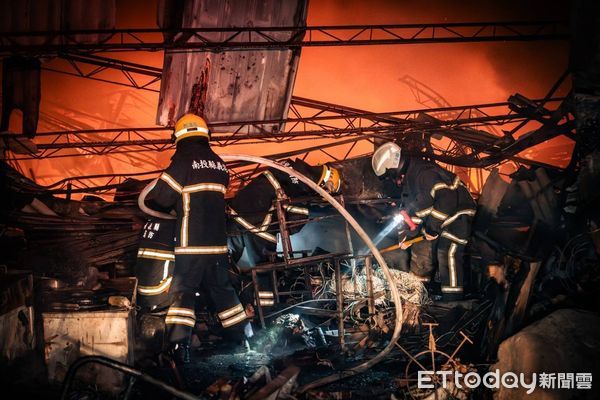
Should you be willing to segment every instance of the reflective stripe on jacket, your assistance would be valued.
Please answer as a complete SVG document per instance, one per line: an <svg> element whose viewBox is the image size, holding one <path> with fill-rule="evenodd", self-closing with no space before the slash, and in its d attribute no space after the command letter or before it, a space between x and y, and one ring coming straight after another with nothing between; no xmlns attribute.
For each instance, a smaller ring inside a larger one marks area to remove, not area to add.
<svg viewBox="0 0 600 400"><path fill-rule="evenodd" d="M168 168L161 174L156 185L147 196L146 201L151 208L166 209L175 209L177 216L175 254L223 254L227 252L225 204L225 194L229 181L228 171L223 161L210 147L207 139L200 137L194 137L180 141L177 145L177 149Z"/></svg>

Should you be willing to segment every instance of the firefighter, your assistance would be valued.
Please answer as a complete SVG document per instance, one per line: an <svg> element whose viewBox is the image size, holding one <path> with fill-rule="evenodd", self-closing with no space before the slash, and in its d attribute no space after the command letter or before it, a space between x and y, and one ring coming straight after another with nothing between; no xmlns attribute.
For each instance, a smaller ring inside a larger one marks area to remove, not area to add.
<svg viewBox="0 0 600 400"><path fill-rule="evenodd" d="M277 198L278 192L290 198L298 198L308 196L312 191L295 177L275 169L268 169L237 192L235 196L229 201L230 227L229 232L235 233L228 238L233 261L237 264L245 253L245 260L237 265L244 264L250 267L269 262L276 253L277 245L276 232L279 228L276 209L273 203ZM338 194L341 190L341 176L339 171L330 165L312 166L300 159L287 159L279 162L301 173L309 178L331 194ZM271 307L275 305L275 294L271 277L260 273L257 277L257 286L254 294L249 290L241 290L240 296L245 304L254 304L263 307ZM287 221L306 221L309 216L309 208L287 204L285 208ZM298 223L287 229L290 235L299 231L305 225ZM234 274L234 280L242 287L240 274Z"/></svg>
<svg viewBox="0 0 600 400"><path fill-rule="evenodd" d="M176 211L175 248L175 268L170 290L171 302L166 314L167 336L170 346L170 352L177 363L188 363L192 330L196 321L194 305L196 291L206 294L224 330L224 336L244 342L245 338L244 332L249 333L250 327L246 314L231 284L228 274L228 253L226 233L225 194L229 181L228 170L220 157L213 152L209 144L209 131L205 120L195 114L186 114L176 122L174 131L176 150L167 169L162 173L145 199L145 205L153 209L168 209Z"/></svg>
<svg viewBox="0 0 600 400"><path fill-rule="evenodd" d="M411 246L411 259L410 270L422 280L430 280L434 269L434 253L437 257L441 286L442 298L447 301L463 299L463 285L464 277L463 260L464 250L470 235L471 225L476 205L468 190L457 176L434 163L419 158L403 157L400 147L396 143L388 142L379 147L373 154L372 165L375 174L399 190L403 201L402 208L414 222L419 224L419 232L427 239Z"/></svg>

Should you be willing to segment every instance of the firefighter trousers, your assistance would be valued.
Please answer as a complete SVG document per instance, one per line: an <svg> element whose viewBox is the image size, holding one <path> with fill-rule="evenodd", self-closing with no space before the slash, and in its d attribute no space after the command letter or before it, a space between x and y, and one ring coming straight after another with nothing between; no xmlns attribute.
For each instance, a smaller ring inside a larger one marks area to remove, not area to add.
<svg viewBox="0 0 600 400"><path fill-rule="evenodd" d="M442 236L438 241L437 250L437 255L442 294L457 295L448 297L462 297L463 289L464 270L463 265L464 251L465 245L457 243Z"/></svg>
<svg viewBox="0 0 600 400"><path fill-rule="evenodd" d="M228 273L228 254L218 254L216 255L176 255L174 275L171 287L171 305L168 309L166 319L168 340L172 343L189 343L196 319L195 314L195 301L197 292L208 297L208 304L216 314L223 328L228 336L239 336L240 340L244 335L243 330L247 321L247 316L230 281Z"/></svg>
<svg viewBox="0 0 600 400"><path fill-rule="evenodd" d="M258 237L253 233L245 232L238 235L230 236L228 244L232 254L232 259L237 263L239 268L243 254L246 253L246 257L243 262L246 273L259 264L270 262L272 257L276 252L276 244ZM275 304L274 291L272 279L266 274L257 274L257 281L258 288L251 289L250 287L243 285L242 275L238 275L232 278L234 285L239 291L239 297L243 304L247 304L258 305L257 302L263 307L270 307Z"/></svg>
<svg viewBox="0 0 600 400"><path fill-rule="evenodd" d="M410 271L422 281L427 283L432 277L435 265L434 264L435 259L434 256L434 241L423 240L414 244L409 248L410 254Z"/></svg>
<svg viewBox="0 0 600 400"><path fill-rule="evenodd" d="M471 217L467 215L463 215L449 225L441 232L437 245L437 255L441 286L442 295L450 299L458 299L462 298L464 287L464 252L470 233L471 221Z"/></svg>
<svg viewBox="0 0 600 400"><path fill-rule="evenodd" d="M464 289L463 285L464 277L464 253L470 232L471 216L462 216L444 229L436 240L430 241L425 240L414 244L410 247L410 271L415 275L425 282L429 281L432 277L436 264L436 258L441 285L441 291L443 295L449 299L458 299L462 298Z"/></svg>
<svg viewBox="0 0 600 400"><path fill-rule="evenodd" d="M433 277L435 259L434 254L436 255L442 294L449 299L458 299L462 298L463 290L463 261L465 245L451 240L446 237L441 237L434 241L422 241L411 246L410 251L410 271L423 282L429 282Z"/></svg>

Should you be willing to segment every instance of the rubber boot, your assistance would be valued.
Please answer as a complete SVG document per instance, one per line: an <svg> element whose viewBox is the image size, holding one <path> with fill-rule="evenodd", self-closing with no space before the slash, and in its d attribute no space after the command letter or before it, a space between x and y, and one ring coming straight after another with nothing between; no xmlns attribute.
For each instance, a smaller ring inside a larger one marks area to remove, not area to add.
<svg viewBox="0 0 600 400"><path fill-rule="evenodd" d="M224 343L224 347L233 354L245 353L251 351L249 340L254 335L251 323L249 322L234 328L227 329L223 334Z"/></svg>
<svg viewBox="0 0 600 400"><path fill-rule="evenodd" d="M191 350L190 341L180 342L171 344L171 346L168 352L170 356L177 365L189 364L191 361L190 353L191 355Z"/></svg>

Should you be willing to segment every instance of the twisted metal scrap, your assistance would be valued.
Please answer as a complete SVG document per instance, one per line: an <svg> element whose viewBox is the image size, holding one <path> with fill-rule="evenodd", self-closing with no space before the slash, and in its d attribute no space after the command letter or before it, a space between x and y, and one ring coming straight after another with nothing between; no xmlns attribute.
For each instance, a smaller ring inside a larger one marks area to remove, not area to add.
<svg viewBox="0 0 600 400"><path fill-rule="evenodd" d="M266 165L279 170L292 176L297 178L320 195L327 201L344 217L366 244L381 268L386 278L389 282L393 282L394 278L382 256L367 234L353 217L347 212L345 208L328 193L308 178L293 169L268 159L250 155L228 154L220 156L224 161L244 161ZM396 285L389 285L392 297L395 307L395 323L393 335L387 346L383 350L370 360L363 363L348 370L322 378L303 386L299 390L301 393L329 383L361 373L369 369L374 365L383 360L392 349L400 336L403 317L400 294Z"/></svg>
<svg viewBox="0 0 600 400"><path fill-rule="evenodd" d="M391 273L394 278L391 282L386 280L380 268L373 268L372 278L373 286L373 292L378 293L385 290L389 290L390 286L394 285L398 288L402 301L420 306L424 306L432 303L427 291L422 281L412 274L397 270L391 270ZM368 295L367 282L367 278L364 269L348 280L343 281L342 288L345 298L350 299L363 298ZM331 278L324 282L324 290L329 293L335 294L337 290L335 279ZM386 298L380 298L376 300L376 304L386 302Z"/></svg>

